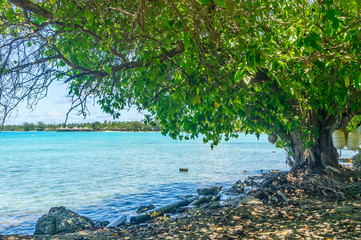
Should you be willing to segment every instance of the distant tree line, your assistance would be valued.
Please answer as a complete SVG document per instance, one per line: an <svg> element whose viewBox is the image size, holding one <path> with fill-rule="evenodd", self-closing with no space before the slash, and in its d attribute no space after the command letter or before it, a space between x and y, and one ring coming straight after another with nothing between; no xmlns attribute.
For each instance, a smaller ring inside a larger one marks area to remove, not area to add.
<svg viewBox="0 0 361 240"><path fill-rule="evenodd" d="M46 124L42 122L35 123L37 124L25 122L21 125L4 125L2 130L5 131L57 131L65 128L70 129L88 129L91 131L161 131L159 124L145 124L139 121L127 122L105 121L102 123L97 121L90 123L74 123L63 125L65 124Z"/></svg>

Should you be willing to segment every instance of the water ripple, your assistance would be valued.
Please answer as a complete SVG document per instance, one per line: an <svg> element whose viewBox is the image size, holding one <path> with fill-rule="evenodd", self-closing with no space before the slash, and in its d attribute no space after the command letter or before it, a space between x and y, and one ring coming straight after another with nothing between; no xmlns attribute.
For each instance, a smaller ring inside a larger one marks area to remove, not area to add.
<svg viewBox="0 0 361 240"><path fill-rule="evenodd" d="M285 170L285 155L280 149L273 153L274 145L268 143L266 135L262 135L259 142L255 136L241 136L237 139L222 143L212 151L209 145L203 144L201 139L189 141L174 141L157 133L54 133L46 132L22 133L2 132L0 141L0 234L32 234L37 219L53 206L64 206L96 220L113 220L121 214L133 214L140 205L149 204L160 206L180 199L183 195L196 194L196 188L219 184L228 185L249 175L259 174L263 170L277 169ZM177 170L183 167L189 168L189 173L181 173Z"/></svg>

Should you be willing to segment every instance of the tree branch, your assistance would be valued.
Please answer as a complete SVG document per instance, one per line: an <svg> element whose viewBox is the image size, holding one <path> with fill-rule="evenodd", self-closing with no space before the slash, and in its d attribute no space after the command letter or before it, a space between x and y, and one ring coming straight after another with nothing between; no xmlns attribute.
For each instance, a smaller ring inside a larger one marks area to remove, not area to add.
<svg viewBox="0 0 361 240"><path fill-rule="evenodd" d="M164 54L162 54L149 60L144 63L144 60L140 60L132 62L130 62L114 66L112 69L113 72L117 72L121 70L126 70L140 67L144 66L146 67L150 66L154 59L159 59L161 63L162 62L168 60L168 58L171 58L183 52L184 51L184 47L182 43L181 45L174 48Z"/></svg>
<svg viewBox="0 0 361 240"><path fill-rule="evenodd" d="M48 19L53 20L54 18L52 13L28 0L9 0L11 3L23 9L25 9L32 12L44 17Z"/></svg>
<svg viewBox="0 0 361 240"><path fill-rule="evenodd" d="M20 65L17 66L11 69L7 70L7 72L11 72L19 70L30 66L30 65L34 65L49 61L49 60L58 59L61 57L58 55L54 55L56 56L40 59L37 60L26 64Z"/></svg>

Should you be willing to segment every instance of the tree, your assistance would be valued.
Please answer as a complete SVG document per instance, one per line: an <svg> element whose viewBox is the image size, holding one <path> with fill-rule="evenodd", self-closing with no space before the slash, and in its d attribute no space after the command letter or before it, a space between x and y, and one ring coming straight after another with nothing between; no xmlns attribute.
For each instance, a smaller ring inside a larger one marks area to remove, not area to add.
<svg viewBox="0 0 361 240"><path fill-rule="evenodd" d="M36 126L36 130L39 131L44 131L46 128L47 127L43 122L39 121L40 122L37 122Z"/></svg>
<svg viewBox="0 0 361 240"><path fill-rule="evenodd" d="M25 122L21 125L23 125L23 131L31 131L35 130L34 125L33 123L29 123Z"/></svg>
<svg viewBox="0 0 361 240"><path fill-rule="evenodd" d="M103 110L117 118L120 110L132 105L147 111L146 121L157 120L161 124L163 132L174 138L187 139L203 134L205 142L218 143L224 135L226 139L236 136L235 130L258 134L262 132L278 134L279 140L278 145L287 149L291 156L292 171L303 170L320 173L330 173L338 168L337 150L332 145L331 134L335 129L346 126L354 116L361 114L361 67L360 0L322 0L315 1L259 0L240 1L220 0L194 0L184 1L162 0L114 1L53 0L34 2L27 0L1 0L0 23L2 36L0 103L5 117L25 97L30 102L43 96L49 84L56 79L68 83L75 105L85 112L87 98L97 96Z"/></svg>
<svg viewBox="0 0 361 240"><path fill-rule="evenodd" d="M101 130L102 128L103 130L102 124L99 122L97 121L91 124L91 129L97 131Z"/></svg>

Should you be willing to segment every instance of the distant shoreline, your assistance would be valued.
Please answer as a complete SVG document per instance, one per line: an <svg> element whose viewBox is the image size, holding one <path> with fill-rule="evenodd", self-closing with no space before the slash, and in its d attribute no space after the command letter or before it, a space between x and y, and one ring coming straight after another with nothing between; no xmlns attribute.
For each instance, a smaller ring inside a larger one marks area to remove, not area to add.
<svg viewBox="0 0 361 240"><path fill-rule="evenodd" d="M117 130L94 130L86 131L70 130L65 131L49 130L37 131L33 130L29 131L20 131L16 130L12 131L7 130L5 131L0 131L1 132L110 132L108 133L115 132L147 132L162 132L160 131L135 131Z"/></svg>
<svg viewBox="0 0 361 240"><path fill-rule="evenodd" d="M136 121L130 122L104 121L103 123L99 122L81 123L58 124L46 124L42 122L35 123L29 123L25 122L21 125L8 125L0 126L0 131L10 131L31 132L35 131L62 132L105 132L109 131L116 132L146 132L161 131L160 125L156 123L151 123L147 124L143 122Z"/></svg>

